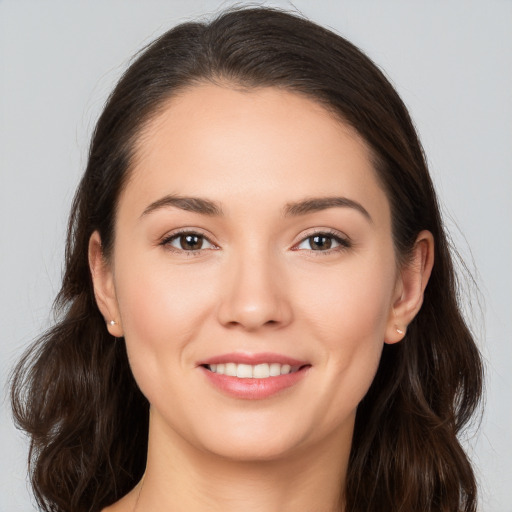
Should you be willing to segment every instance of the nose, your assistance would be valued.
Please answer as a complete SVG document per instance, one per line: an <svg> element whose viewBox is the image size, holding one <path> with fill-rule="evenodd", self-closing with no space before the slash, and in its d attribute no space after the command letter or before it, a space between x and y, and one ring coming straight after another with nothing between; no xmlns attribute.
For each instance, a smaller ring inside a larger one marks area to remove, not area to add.
<svg viewBox="0 0 512 512"><path fill-rule="evenodd" d="M217 311L219 322L226 327L239 327L251 332L263 328L281 328L289 324L293 317L291 304L289 298L289 292L283 273L279 268L274 258L258 251L258 254L241 256L226 263L228 267L227 271L228 277L225 281L225 287Z"/></svg>

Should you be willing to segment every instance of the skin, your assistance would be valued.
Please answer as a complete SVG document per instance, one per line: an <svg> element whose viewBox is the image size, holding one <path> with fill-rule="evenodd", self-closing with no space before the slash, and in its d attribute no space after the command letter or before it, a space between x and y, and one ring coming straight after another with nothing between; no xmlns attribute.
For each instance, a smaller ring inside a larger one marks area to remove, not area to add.
<svg viewBox="0 0 512 512"><path fill-rule="evenodd" d="M151 404L148 461L145 476L136 489L106 511L284 511L299 510L332 511L343 509L341 491L346 473L356 409L373 380L384 343L398 343L420 306L433 262L433 241L430 232L420 232L410 264L399 269L392 240L389 202L376 177L368 147L358 134L311 100L292 93L271 88L243 91L206 83L189 89L172 99L148 125L139 140L133 170L119 201L113 253L108 261L103 256L98 232L91 237L89 255L97 301L112 335L125 338L131 367L138 384ZM261 401L231 397L211 385L197 361L231 352L246 353L277 352L309 363L306 375L293 386ZM283 215L286 204L336 195L358 203L368 214L353 206L336 206L298 215ZM207 215L171 206L154 206L167 195L205 198L218 204L224 215ZM179 238L169 239L178 230L192 231L205 236L201 250L192 253L181 247ZM314 233L327 233L324 247L312 246Z"/></svg>

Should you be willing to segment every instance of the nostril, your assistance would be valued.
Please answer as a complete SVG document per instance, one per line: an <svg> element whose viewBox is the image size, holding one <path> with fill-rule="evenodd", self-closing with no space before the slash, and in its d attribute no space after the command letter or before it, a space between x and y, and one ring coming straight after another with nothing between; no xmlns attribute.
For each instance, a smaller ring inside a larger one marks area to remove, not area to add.
<svg viewBox="0 0 512 512"><path fill-rule="evenodd" d="M219 321L223 326L231 329L235 328L242 328L248 331L254 331L262 328L273 329L287 325L293 317L291 307L286 297L278 294L266 292L264 295L261 290L255 289L246 289L240 285L220 300L217 307L217 317Z"/></svg>

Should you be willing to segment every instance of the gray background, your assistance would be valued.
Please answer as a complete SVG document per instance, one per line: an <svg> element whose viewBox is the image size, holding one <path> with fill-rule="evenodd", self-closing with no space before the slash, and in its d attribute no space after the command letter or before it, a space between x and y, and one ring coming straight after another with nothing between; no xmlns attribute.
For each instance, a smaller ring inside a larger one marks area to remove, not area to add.
<svg viewBox="0 0 512 512"><path fill-rule="evenodd" d="M466 302L471 323L480 337L488 372L486 410L479 433L470 433L466 443L477 467L482 489L482 510L489 512L512 512L512 305L512 203L512 2L508 0L429 0L362 0L314 1L298 0L293 5L315 21L335 29L361 47L384 69L409 107L423 141L444 210L446 223L465 261L476 276L480 290L480 305ZM32 511L25 475L26 441L13 427L8 412L6 377L25 346L51 321L50 305L59 287L66 219L74 189L85 165L89 136L107 95L134 52L177 22L219 10L232 2L206 1L109 0L105 1L0 0L0 379L2 394L0 405L0 512ZM269 5L291 6L283 0Z"/></svg>

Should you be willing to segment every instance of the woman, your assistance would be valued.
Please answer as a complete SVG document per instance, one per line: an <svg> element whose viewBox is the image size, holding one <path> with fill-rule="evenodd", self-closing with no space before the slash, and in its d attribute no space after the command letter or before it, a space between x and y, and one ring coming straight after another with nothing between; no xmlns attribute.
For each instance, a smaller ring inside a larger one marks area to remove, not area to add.
<svg viewBox="0 0 512 512"><path fill-rule="evenodd" d="M58 300L63 318L20 362L13 383L13 406L18 423L32 435L32 481L39 504L45 510L128 512L154 510L476 511L476 487L472 468L456 437L475 411L481 393L482 371L479 355L457 305L453 270L434 192L420 145L404 104L379 70L348 41L308 21L276 10L259 8L227 11L209 24L190 23L176 27L150 45L129 68L110 97L93 135L88 165L71 213L64 281Z"/></svg>

